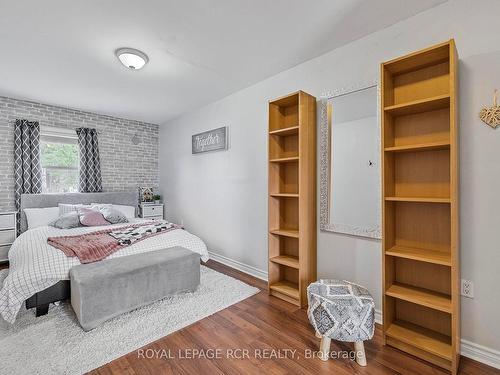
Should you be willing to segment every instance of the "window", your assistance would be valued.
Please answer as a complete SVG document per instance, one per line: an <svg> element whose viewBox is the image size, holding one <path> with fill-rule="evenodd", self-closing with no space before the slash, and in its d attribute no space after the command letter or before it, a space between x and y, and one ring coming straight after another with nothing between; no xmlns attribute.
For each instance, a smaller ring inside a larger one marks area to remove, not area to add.
<svg viewBox="0 0 500 375"><path fill-rule="evenodd" d="M74 192L78 192L79 164L79 153L76 133L74 130L46 127L42 127L40 140L41 156L42 178L42 191L45 193L53 193Z"/></svg>

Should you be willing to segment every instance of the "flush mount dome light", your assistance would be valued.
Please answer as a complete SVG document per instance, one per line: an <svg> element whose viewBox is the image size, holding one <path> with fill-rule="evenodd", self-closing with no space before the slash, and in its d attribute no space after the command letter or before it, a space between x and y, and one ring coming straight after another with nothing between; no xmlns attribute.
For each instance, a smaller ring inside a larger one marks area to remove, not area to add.
<svg viewBox="0 0 500 375"><path fill-rule="evenodd" d="M115 53L118 58L123 65L128 68L132 70L138 70L142 68L149 60L147 55L141 51L131 48L121 48L117 50L116 49Z"/></svg>

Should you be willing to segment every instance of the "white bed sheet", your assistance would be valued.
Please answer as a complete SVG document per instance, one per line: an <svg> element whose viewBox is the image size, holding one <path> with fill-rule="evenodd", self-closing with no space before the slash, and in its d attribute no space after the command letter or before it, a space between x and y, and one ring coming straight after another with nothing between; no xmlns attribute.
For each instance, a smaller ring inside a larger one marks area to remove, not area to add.
<svg viewBox="0 0 500 375"><path fill-rule="evenodd" d="M0 291L0 314L7 322L14 323L22 303L34 294L51 286L62 280L68 280L70 268L80 263L77 257L68 257L60 250L46 243L48 237L54 236L77 235L108 228L118 228L127 224L116 224L102 227L82 227L70 229L59 229L49 226L38 227L25 232L16 239L9 252L9 273ZM202 260L206 262L209 258L206 245L200 238L184 230L173 230L135 243L110 255L107 259L165 249L180 246L200 254Z"/></svg>

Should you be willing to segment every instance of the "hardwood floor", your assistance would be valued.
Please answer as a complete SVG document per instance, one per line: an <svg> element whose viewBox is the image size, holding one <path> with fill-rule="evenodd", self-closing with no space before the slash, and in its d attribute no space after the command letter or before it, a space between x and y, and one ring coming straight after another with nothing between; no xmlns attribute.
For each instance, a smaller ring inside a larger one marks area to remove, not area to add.
<svg viewBox="0 0 500 375"><path fill-rule="evenodd" d="M262 289L260 293L148 345L139 350L128 354L91 372L95 375L124 374L314 374L322 373L347 374L368 374L372 375L393 374L439 375L447 372L397 350L382 345L381 328L377 326L374 339L365 344L368 366L364 368L347 358L330 359L326 363L316 358L305 358L306 351L315 352L318 348L319 342L309 324L305 310L271 296L267 294L265 282L210 260L207 266ZM460 374L469 375L475 374L500 375L500 371L466 358L462 358ZM340 351L347 357L352 349L351 344L332 341L331 351ZM285 358L273 358L279 354ZM232 353L234 358L225 358Z"/></svg>

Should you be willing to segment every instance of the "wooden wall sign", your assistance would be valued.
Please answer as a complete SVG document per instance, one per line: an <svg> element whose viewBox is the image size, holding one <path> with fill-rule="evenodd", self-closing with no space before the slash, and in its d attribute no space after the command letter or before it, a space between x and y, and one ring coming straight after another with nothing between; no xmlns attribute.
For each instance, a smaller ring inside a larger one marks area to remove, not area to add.
<svg viewBox="0 0 500 375"><path fill-rule="evenodd" d="M213 151L220 150L227 150L227 126L203 132L192 136L192 154L196 154Z"/></svg>

